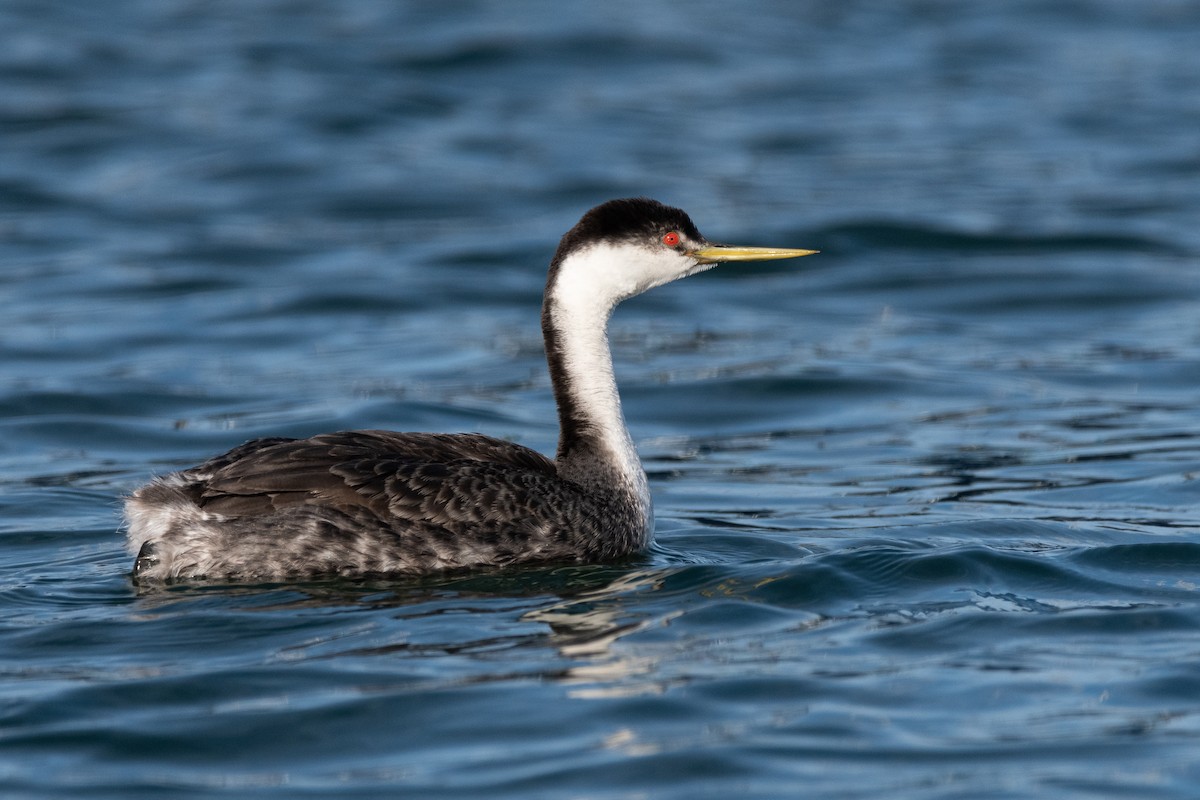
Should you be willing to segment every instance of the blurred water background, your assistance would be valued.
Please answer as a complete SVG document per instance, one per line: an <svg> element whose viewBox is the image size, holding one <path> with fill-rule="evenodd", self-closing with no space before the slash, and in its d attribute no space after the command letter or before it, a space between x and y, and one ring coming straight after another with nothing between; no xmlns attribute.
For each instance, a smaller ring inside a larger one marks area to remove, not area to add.
<svg viewBox="0 0 1200 800"><path fill-rule="evenodd" d="M1200 790L1200 134L1200 6L1189 2L624 2L605 4L266 0L8 0L0 5L0 786L4 798L598 798L1194 798ZM119 527L119 498L148 478L255 437L361 427L482 431L553 452L557 432L538 330L540 291L557 238L596 202L642 194L685 208L711 240L822 249L802 262L719 269L628 303L614 317L613 341L627 416L649 471L659 516L656 548L633 563L414 580L134 589Z"/></svg>

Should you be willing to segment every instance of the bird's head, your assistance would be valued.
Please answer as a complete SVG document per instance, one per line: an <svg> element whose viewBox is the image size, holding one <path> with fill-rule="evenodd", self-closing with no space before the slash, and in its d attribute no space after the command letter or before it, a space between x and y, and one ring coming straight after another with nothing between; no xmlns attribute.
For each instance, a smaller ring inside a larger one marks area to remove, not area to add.
<svg viewBox="0 0 1200 800"><path fill-rule="evenodd" d="M655 287L711 268L722 262L785 259L814 254L814 250L719 245L708 242L685 212L646 198L634 198L608 201L588 211L562 239L551 264L549 286L564 296L592 302L609 310L621 301Z"/></svg>

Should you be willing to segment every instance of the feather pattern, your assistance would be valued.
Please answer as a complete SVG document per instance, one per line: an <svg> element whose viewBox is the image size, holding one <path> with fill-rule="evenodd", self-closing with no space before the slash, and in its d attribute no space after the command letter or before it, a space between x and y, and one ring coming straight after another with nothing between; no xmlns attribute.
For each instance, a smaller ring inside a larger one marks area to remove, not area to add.
<svg viewBox="0 0 1200 800"><path fill-rule="evenodd" d="M234 577L344 575L423 572L535 561L604 561L642 548L646 539L630 492L595 493L558 477L555 463L529 448L477 434L405 433L367 430L324 434L307 439L260 439L245 444L196 467L159 479L134 493L129 502L131 548L136 546L135 578L147 580L211 576ZM164 506L185 508L164 535L148 536L149 523Z"/></svg>

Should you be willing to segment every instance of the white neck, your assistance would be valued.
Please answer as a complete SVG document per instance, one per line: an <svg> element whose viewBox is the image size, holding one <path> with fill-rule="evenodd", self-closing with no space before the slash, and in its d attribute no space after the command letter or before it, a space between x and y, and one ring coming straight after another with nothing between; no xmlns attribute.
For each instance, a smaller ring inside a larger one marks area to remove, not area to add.
<svg viewBox="0 0 1200 800"><path fill-rule="evenodd" d="M599 457L610 464L622 478L636 484L645 484L645 476L624 419L615 379L606 325L612 309L596 307L596 299L560 294L552 299L548 297L550 318L556 330L559 350L559 364L565 384L561 388L569 399L575 417L562 421L564 425L574 425L577 433L586 435L586 441L599 452L585 454L590 458ZM578 454L573 447L565 429L560 439L559 460L569 460Z"/></svg>
<svg viewBox="0 0 1200 800"><path fill-rule="evenodd" d="M559 408L561 430L558 455L560 475L582 483L614 483L635 495L649 514L650 498L646 476L625 423L617 389L607 331L607 322L618 301L648 288L615 268L611 248L591 248L568 256L547 288L543 318L547 344L547 353Z"/></svg>

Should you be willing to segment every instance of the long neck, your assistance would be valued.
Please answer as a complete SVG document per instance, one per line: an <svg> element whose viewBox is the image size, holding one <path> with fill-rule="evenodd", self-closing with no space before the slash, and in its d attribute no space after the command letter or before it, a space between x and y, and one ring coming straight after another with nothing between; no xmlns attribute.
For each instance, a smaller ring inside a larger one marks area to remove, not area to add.
<svg viewBox="0 0 1200 800"><path fill-rule="evenodd" d="M542 319L548 365L559 414L560 437L556 460L560 475L581 485L629 492L650 515L650 500L646 476L626 426L616 385L607 333L607 324L614 304L581 287L562 285L552 279L546 290Z"/></svg>

